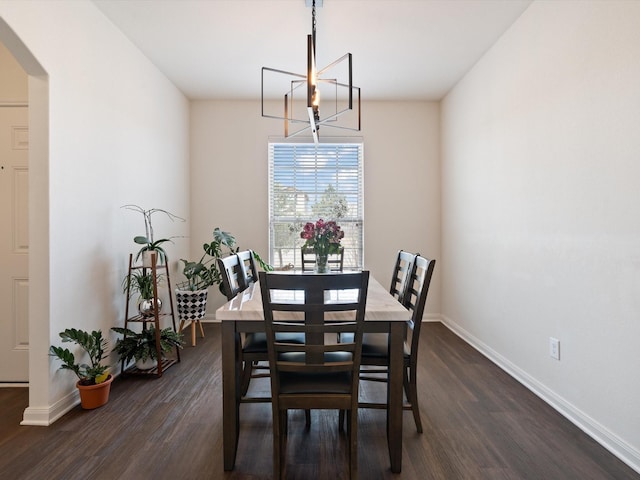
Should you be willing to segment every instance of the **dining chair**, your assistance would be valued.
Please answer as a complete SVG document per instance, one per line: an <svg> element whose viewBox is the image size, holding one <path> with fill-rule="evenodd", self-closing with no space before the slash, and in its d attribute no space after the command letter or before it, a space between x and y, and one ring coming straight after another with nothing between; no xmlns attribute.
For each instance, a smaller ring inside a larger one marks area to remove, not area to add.
<svg viewBox="0 0 640 480"><path fill-rule="evenodd" d="M239 292L244 291L246 287L239 258L235 253L226 257L221 258L217 258L218 266L222 281L222 293L230 300L236 296Z"/></svg>
<svg viewBox="0 0 640 480"><path fill-rule="evenodd" d="M417 364L419 341L422 320L428 292L435 265L435 260L430 260L417 254L413 263L409 276L403 305L411 312L411 318L408 322L407 337L405 341L404 358L403 387L407 401L403 406L403 410L412 410L418 434L423 432L419 408L417 392ZM389 356L388 351L388 333L366 333L363 339L360 379L364 381L376 381L388 383ZM387 403L360 402L360 408L387 408ZM349 336L341 337L340 341L346 341L351 340Z"/></svg>
<svg viewBox="0 0 640 480"><path fill-rule="evenodd" d="M349 444L349 470L351 479L357 479L357 435L359 374L369 271L355 273L318 275L307 275L259 272L271 376L274 479L284 478L287 428L287 413L289 409L335 409L347 412ZM280 333L297 333L305 335L305 343L299 344L282 341L276 336ZM340 343L324 341L332 335L347 333L351 335L352 341Z"/></svg>
<svg viewBox="0 0 640 480"><path fill-rule="evenodd" d="M250 332L235 340L239 343L240 361L242 366L240 403L258 403L271 401L271 396L247 396L251 379L269 377L269 373L266 334L262 332ZM242 252L217 260L222 281L223 292L229 301L248 287L247 280L250 274L242 272L247 268L251 270L254 281L258 281L257 270L254 259L253 266L247 266L247 254ZM291 342L304 343L304 336L299 334L291 333L282 335L283 339ZM307 425L310 426L310 413L306 412Z"/></svg>
<svg viewBox="0 0 640 480"><path fill-rule="evenodd" d="M240 270L242 274L243 278L243 282L246 287L258 281L257 266L254 254L252 250L244 250L236 253L240 264Z"/></svg>
<svg viewBox="0 0 640 480"><path fill-rule="evenodd" d="M415 258L419 253L414 254L403 250L399 250L395 261L389 293L401 303L403 303L407 285L407 280L411 271Z"/></svg>
<svg viewBox="0 0 640 480"><path fill-rule="evenodd" d="M264 332L252 332L246 334L242 342L242 359L244 364L241 381L241 394L245 401L269 401L271 397L263 399L262 397L251 399L245 398L252 378L263 378L269 376L269 367L264 363L268 362L266 336ZM258 282L258 271L254 255L252 250L244 250L236 253L240 266L240 271L242 274L243 284L247 287L252 284ZM300 342L305 341L298 336Z"/></svg>
<svg viewBox="0 0 640 480"><path fill-rule="evenodd" d="M270 401L270 397L250 399L244 398L247 392L251 378L262 377L268 376L268 373L257 374L253 376L254 363L257 369L262 369L256 364L260 361L267 361L266 336L262 333L249 333L240 338L239 336L236 340L240 345L239 349L241 356L242 371L241 388L241 397L244 401L249 402ZM218 258L218 266L222 281L222 291L229 301L238 294L246 289L245 279L249 275L244 271L247 267L246 260L246 253L241 255L235 254L222 258ZM249 269L253 268L249 265Z"/></svg>
<svg viewBox="0 0 640 480"><path fill-rule="evenodd" d="M302 271L312 271L315 269L316 261L316 256L312 247L303 247L301 249L301 253ZM329 254L327 263L329 270L335 272L342 272L344 263L344 247L340 245L338 253L333 254Z"/></svg>

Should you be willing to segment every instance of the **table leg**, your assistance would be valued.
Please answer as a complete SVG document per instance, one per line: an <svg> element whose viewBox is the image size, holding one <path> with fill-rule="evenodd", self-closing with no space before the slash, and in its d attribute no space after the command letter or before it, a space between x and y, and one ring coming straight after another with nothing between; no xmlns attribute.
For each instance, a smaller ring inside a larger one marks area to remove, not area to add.
<svg viewBox="0 0 640 480"><path fill-rule="evenodd" d="M222 363L223 385L223 444L224 466L225 471L233 470L234 466L237 449L239 433L239 403L237 400L239 393L239 370L237 362L238 354L237 350L238 346L238 342L236 341L235 322L223 320L221 329L222 333Z"/></svg>
<svg viewBox="0 0 640 480"><path fill-rule="evenodd" d="M389 382L387 390L388 401L387 420L387 437L391 468L391 472L400 473L402 466L402 456L403 400L403 360L404 322L390 322L389 347Z"/></svg>

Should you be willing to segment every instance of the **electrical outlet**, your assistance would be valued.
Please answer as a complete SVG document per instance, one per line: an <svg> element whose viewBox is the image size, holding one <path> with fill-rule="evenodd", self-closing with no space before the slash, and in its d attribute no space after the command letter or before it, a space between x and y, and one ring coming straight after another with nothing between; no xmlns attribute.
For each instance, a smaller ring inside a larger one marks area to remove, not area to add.
<svg viewBox="0 0 640 480"><path fill-rule="evenodd" d="M557 360L560 360L560 342L557 338L550 337L549 342L549 352L551 357Z"/></svg>

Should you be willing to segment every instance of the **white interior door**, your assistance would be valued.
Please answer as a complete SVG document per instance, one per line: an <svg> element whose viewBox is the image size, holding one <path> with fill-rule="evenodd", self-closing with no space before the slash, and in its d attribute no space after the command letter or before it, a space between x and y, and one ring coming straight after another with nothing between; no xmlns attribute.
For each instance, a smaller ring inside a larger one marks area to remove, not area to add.
<svg viewBox="0 0 640 480"><path fill-rule="evenodd" d="M0 106L0 382L28 382L28 352L29 346L28 315L28 293L29 289L28 268L28 113L27 107L7 106Z"/></svg>

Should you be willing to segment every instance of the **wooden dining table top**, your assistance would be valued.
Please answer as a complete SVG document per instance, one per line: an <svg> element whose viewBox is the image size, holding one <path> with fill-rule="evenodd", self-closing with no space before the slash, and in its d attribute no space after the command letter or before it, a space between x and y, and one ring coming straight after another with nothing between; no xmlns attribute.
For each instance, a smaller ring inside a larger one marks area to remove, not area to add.
<svg viewBox="0 0 640 480"><path fill-rule="evenodd" d="M367 297L365 315L365 321L405 321L410 319L410 312L404 307L374 278L370 276ZM255 283L216 310L216 319L221 320L247 321L264 320L262 301L259 283ZM309 273L295 273L303 276Z"/></svg>

